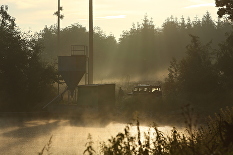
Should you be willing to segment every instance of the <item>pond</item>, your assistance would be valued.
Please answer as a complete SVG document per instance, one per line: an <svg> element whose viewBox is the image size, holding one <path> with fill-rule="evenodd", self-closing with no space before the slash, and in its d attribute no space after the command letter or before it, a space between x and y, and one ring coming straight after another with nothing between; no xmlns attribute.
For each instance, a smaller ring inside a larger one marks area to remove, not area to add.
<svg viewBox="0 0 233 155"><path fill-rule="evenodd" d="M29 119L9 118L3 117L5 118L0 118L0 150L1 154L23 154L21 155L30 154L38 154L42 149L48 142L52 135L52 139L51 148L48 150L53 154L82 154L85 149L85 145L88 140L87 139L89 132L91 135L94 143L93 145L94 149L98 152L100 148L100 142L108 140L112 136L116 136L120 132L124 132L126 124L113 122L107 123L101 123L98 121L92 120L86 121L80 120L58 119ZM158 129L166 134L170 134L172 127L168 126L164 126L162 127L158 127ZM148 127L142 125L140 129L142 133L143 132L148 130ZM132 126L132 133L136 133L137 131L135 126Z"/></svg>

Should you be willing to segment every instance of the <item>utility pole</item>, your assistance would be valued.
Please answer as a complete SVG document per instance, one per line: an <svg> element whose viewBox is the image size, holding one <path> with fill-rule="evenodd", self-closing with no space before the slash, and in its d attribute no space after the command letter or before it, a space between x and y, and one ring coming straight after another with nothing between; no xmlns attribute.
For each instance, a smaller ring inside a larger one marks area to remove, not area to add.
<svg viewBox="0 0 233 155"><path fill-rule="evenodd" d="M57 26L58 30L58 33L57 31L58 35L58 39L57 37L58 41L57 40L58 45L57 48L58 46L58 54L60 54L60 0L58 0L58 10L57 14L58 18L58 28Z"/></svg>
<svg viewBox="0 0 233 155"><path fill-rule="evenodd" d="M52 15L56 15L58 17L57 21L58 19L57 24L57 43L58 45L57 44L58 50L58 54L60 54L60 20L64 18L64 15L61 15L62 7L60 7L60 0L58 0L58 10Z"/></svg>
<svg viewBox="0 0 233 155"><path fill-rule="evenodd" d="M89 0L89 57L88 72L88 84L93 84L93 4L92 0Z"/></svg>

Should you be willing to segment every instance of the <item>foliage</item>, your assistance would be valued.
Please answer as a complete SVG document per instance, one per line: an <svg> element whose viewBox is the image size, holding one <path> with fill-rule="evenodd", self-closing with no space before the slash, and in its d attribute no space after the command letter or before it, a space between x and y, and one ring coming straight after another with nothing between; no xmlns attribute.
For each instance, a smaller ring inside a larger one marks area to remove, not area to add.
<svg viewBox="0 0 233 155"><path fill-rule="evenodd" d="M218 51L217 60L217 67L220 73L220 82L224 89L231 92L233 91L233 84L232 80L233 76L233 70L231 66L233 65L233 45L232 47L233 39L233 33L231 33L228 37L224 43L220 44L220 50Z"/></svg>
<svg viewBox="0 0 233 155"><path fill-rule="evenodd" d="M133 77L139 77L136 79L143 79L152 77L155 78L158 73L165 70L169 64L170 60L173 58L179 60L186 56L185 55L186 48L185 48L190 41L189 35L198 36L200 37L200 42L207 45L210 41L213 43L208 46L218 49L218 43L224 41L226 37L225 33L230 31L231 29L230 23L226 21L220 21L220 19L216 25L208 11L200 20L197 16L193 22L189 17L186 21L182 16L181 21L176 18L172 16L166 19L161 28L157 28L153 23L152 19L150 20L146 15L141 24L137 23L137 25L133 24L131 29L128 31L123 31L122 37L120 37L117 51L118 55L116 55L117 61L115 66L120 66L116 71L120 73L118 74L129 75ZM127 67L124 66L127 64Z"/></svg>
<svg viewBox="0 0 233 155"><path fill-rule="evenodd" d="M141 136L140 126L138 120L136 125L137 131L137 135L132 135L130 130L133 126L128 124L125 129L124 133L118 133L116 137L110 138L108 142L102 142L101 153L105 155L135 155L147 155L151 154L158 155L195 155L214 154L218 155L225 154L233 154L233 139L232 135L233 123L233 108L227 108L223 110L213 118L209 117L207 124L202 126L196 127L193 121L193 116L192 111L189 106L185 106L184 111L186 129L183 133L178 131L174 126L171 132L171 135L166 135L157 129L159 128L154 125L148 129L148 131L144 133L144 137Z"/></svg>
<svg viewBox="0 0 233 155"><path fill-rule="evenodd" d="M36 37L21 33L17 28L13 18L7 13L7 7L2 6L0 14L0 50L0 94L2 107L2 111L5 108L15 111L29 110L31 108L37 103L41 102L50 96L53 90L53 84L56 77L54 67L51 65L47 65L40 60L40 54L42 50L42 46L38 42Z"/></svg>
<svg viewBox="0 0 233 155"><path fill-rule="evenodd" d="M110 138L106 141L100 143L100 148L97 148L98 152L99 153L95 152L92 146L93 142L92 138L90 134L88 134L88 141L86 144L86 148L83 154L87 154L91 155L95 154L104 155L204 155L208 154L219 155L229 155L233 153L233 107L227 107L224 109L220 109L220 111L211 117L206 118L205 124L197 124L198 119L190 105L187 105L182 108L185 126L186 127L178 129L175 127L172 128L171 132L166 134L160 131L155 123L151 126L146 129L144 126L143 132L137 117L136 124L130 124L126 125L123 132L119 132L117 135ZM46 153L51 154L50 150L52 142L52 136L51 136L48 143L42 149L39 154L42 154Z"/></svg>
<svg viewBox="0 0 233 155"><path fill-rule="evenodd" d="M214 65L214 56L210 47L210 44L202 45L201 44L198 37L190 35L192 39L190 44L186 47L187 51L186 50L187 56L180 61L176 61L176 59L173 59L170 66L168 70L169 72L168 76L165 81L165 91L168 91L168 94L181 94L186 97L186 99L193 102L197 102L197 98L203 94L207 95L209 93L214 93L219 89L218 81L219 81L218 77L218 73L216 68Z"/></svg>
<svg viewBox="0 0 233 155"><path fill-rule="evenodd" d="M95 142L92 141L92 137L90 133L88 135L88 139L87 137L88 141L85 146L86 146L86 150L82 153L84 154L89 153L87 154L92 155L97 152L93 149L92 144Z"/></svg>
<svg viewBox="0 0 233 155"><path fill-rule="evenodd" d="M64 17L64 15L62 15L61 16L60 11L63 11L63 7L59 7L59 10L55 12L54 13L53 15L59 16L60 19L63 19Z"/></svg>
<svg viewBox="0 0 233 155"><path fill-rule="evenodd" d="M233 7L233 1L231 0L215 0L216 7L220 7L219 8L217 13L220 18L224 17L222 16L227 16L228 19L233 20L233 15L232 11Z"/></svg>
<svg viewBox="0 0 233 155"><path fill-rule="evenodd" d="M40 37L39 41L44 45L44 49L41 56L44 61L49 62L53 62L53 63L57 61L57 56L68 55L72 54L71 53L71 45L88 45L88 33L86 29L86 28L79 24L72 24L72 25L65 28L61 30L60 35L60 53L58 53L57 44L57 30L56 26L45 27L40 33ZM114 36L110 35L109 36L105 35L103 31L98 27L95 27L94 32L94 52L95 50L94 59L94 64L95 68L94 70L94 74L100 79L106 76L106 75L109 69L110 71L112 66L111 64L117 44L115 39ZM102 76L99 72L103 73Z"/></svg>
<svg viewBox="0 0 233 155"><path fill-rule="evenodd" d="M131 78L131 80L139 80L144 79L153 80L159 76L159 74L161 79L161 72L164 72L169 65L170 60L174 58L178 60L182 59L185 55L186 47L190 40L189 34L200 37L200 42L206 44L212 41L211 46L217 49L219 43L224 41L226 38L225 33L232 30L231 23L225 20L218 20L216 23L208 12L201 18L196 17L193 21L189 18L185 19L182 16L181 20L172 16L166 19L161 27L157 27L152 20L146 15L142 20L142 22L135 23L129 30L124 30L117 43L116 38L112 35L106 35L104 31L97 27L94 28L94 73L96 80L124 78L126 76ZM57 59L57 55L70 55L70 46L75 44L84 45L88 45L88 32L85 27L79 24L73 24L63 29L60 32L61 53L58 53L57 44L57 30L56 26L45 27L41 32L41 36L40 40L45 47L41 58L45 61L52 62Z"/></svg>
<svg viewBox="0 0 233 155"><path fill-rule="evenodd" d="M163 90L165 91L165 94L170 95L168 96L174 95L176 96L178 92L179 84L178 78L179 74L179 62L178 64L177 59L173 58L170 63L170 65L168 69L169 73L168 72L168 76L165 80L165 82L163 86Z"/></svg>
<svg viewBox="0 0 233 155"><path fill-rule="evenodd" d="M178 79L180 82L181 91L185 92L187 91L191 93L197 94L198 93L206 93L212 91L216 89L217 78L217 74L215 74L214 69L212 62L212 57L210 49L209 44L202 46L200 42L199 41L198 37L194 36L191 36L192 40L191 39L191 44L187 46L187 57L186 57L180 61L180 73Z"/></svg>
<svg viewBox="0 0 233 155"><path fill-rule="evenodd" d="M38 155L43 155L45 151L46 151L48 155L49 155L53 154L50 152L50 150L52 146L51 147L52 143L52 139L53 135L52 135L49 140L47 144L42 148L41 152L38 153Z"/></svg>
<svg viewBox="0 0 233 155"><path fill-rule="evenodd" d="M156 67L157 61L156 55L157 55L156 51L157 40L156 34L158 33L154 26L153 21L148 19L147 16L144 19L142 24L138 24L136 28L134 24L130 31L125 31L122 36L119 40L118 52L117 58L118 64L120 68L120 70L122 70L121 74L126 75L130 74L128 75L140 74L144 75L144 78L149 74L150 70L149 68L153 68ZM125 67L125 64L127 64L127 67Z"/></svg>

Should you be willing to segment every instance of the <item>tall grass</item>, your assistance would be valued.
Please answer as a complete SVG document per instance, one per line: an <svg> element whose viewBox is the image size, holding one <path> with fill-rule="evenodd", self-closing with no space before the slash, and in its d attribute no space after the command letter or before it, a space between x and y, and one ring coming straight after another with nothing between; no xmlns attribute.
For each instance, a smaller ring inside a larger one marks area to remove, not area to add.
<svg viewBox="0 0 233 155"><path fill-rule="evenodd" d="M185 106L183 110L183 114L185 121L186 129L184 133L180 132L174 127L171 132L171 135L166 135L162 132L158 130L157 126L155 124L148 129L148 132L142 133L140 129L139 121L137 120L136 124L137 128L137 135L131 135L130 128L131 130L132 125L127 125L124 130L124 131L109 139L108 142L103 142L101 145L101 153L104 155L227 155L233 154L233 108L227 108L221 111L213 117L209 117L206 124L198 127L195 123L195 120L193 116L193 110L189 106ZM142 139L142 134L145 136Z"/></svg>
<svg viewBox="0 0 233 155"><path fill-rule="evenodd" d="M49 155L52 154L50 151L52 144L52 139L53 135L52 135L49 140L48 142L42 149L38 154L38 155L42 155L46 153L47 154Z"/></svg>
<svg viewBox="0 0 233 155"><path fill-rule="evenodd" d="M115 137L111 137L108 141L101 142L99 155L166 155L233 155L233 108L228 108L222 109L212 117L208 117L206 120L206 124L202 125L198 125L192 108L188 105L183 108L183 114L185 126L185 131L180 131L175 127L171 130L170 134L167 135L160 131L155 123L145 132L142 132L138 118L136 121L136 134L132 132L133 124L129 124L125 127L123 132L119 132ZM91 135L89 133L88 137L88 141L86 144L86 150L82 153L92 155L97 154L95 150L92 145L93 143ZM51 146L52 140L52 135L48 143L42 150L39 154L42 155L46 150L48 153Z"/></svg>
<svg viewBox="0 0 233 155"><path fill-rule="evenodd" d="M93 147L94 146L92 146L94 142L92 141L92 137L90 133L88 135L88 139L87 137L88 141L85 146L86 146L86 148L83 153L83 154L87 154L92 155L96 153L96 152Z"/></svg>

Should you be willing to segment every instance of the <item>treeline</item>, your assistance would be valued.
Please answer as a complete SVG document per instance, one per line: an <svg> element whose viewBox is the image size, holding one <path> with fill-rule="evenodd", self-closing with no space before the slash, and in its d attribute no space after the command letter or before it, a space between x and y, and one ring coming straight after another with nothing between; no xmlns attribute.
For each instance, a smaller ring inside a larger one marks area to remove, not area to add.
<svg viewBox="0 0 233 155"><path fill-rule="evenodd" d="M191 35L191 42L186 48L186 56L180 60L174 58L170 63L170 65L168 69L169 73L165 80L163 87L166 103L172 105L177 106L188 103L193 105L200 112L207 113L205 112L215 111L220 108L232 105L232 100L233 84L232 80L233 76L233 70L231 66L233 65L233 46L232 42L233 32L228 37L225 42L221 43L218 50L214 50L211 48L209 43L205 44L201 44L199 37Z"/></svg>
<svg viewBox="0 0 233 155"><path fill-rule="evenodd" d="M38 36L32 36L26 33L21 32L17 27L16 23L14 18L9 15L7 11L9 7L5 6L1 6L0 9L0 112L5 111L9 112L16 111L26 111L35 110L33 108L54 96L54 92L55 88L53 86L56 80L56 72L54 66L44 63L41 59L42 45L38 41Z"/></svg>
<svg viewBox="0 0 233 155"><path fill-rule="evenodd" d="M133 80L140 80L144 79L151 80L157 79L159 75L166 76L166 71L173 56L179 60L185 56L186 46L190 43L191 39L189 35L199 36L201 42L204 44L211 42L211 48L215 49L219 48L218 44L226 40L226 34L232 31L232 24L226 20L222 20L214 21L208 11L201 19L197 17L194 20L181 18L180 20L172 16L166 19L162 26L158 28L149 17L145 16L142 23L133 24L130 29L123 32L118 42L113 35L107 35L98 27L95 28L94 33L94 76L95 80L102 80L115 79L125 77L129 77ZM58 53L57 44L57 30L56 26L45 27L40 33L41 35L41 41L44 45L43 59L47 61L56 60L58 55L70 55L70 46L75 44L88 45L88 32L85 27L78 24L74 24L61 30L61 42L60 49L61 53Z"/></svg>
<svg viewBox="0 0 233 155"><path fill-rule="evenodd" d="M88 46L89 45L88 40L89 42L89 34L85 27L79 24L74 24L61 30L60 35L60 50L58 50L57 39L57 27L55 26L46 27L41 31L39 35L41 36L40 40L40 43L44 45L44 50L41 54L42 60L46 62L50 62L57 63L57 56L71 55L71 45L84 45ZM113 69L109 65L113 65L111 58L115 57L115 53L117 48L117 42L114 36L110 35L111 36L107 36L99 27L95 27L94 30L94 75L99 78L106 73L108 69Z"/></svg>
<svg viewBox="0 0 233 155"><path fill-rule="evenodd" d="M133 24L131 29L123 32L118 42L113 35L107 35L97 26L94 31L94 76L95 80L121 79L126 76L128 80L158 80L157 75L161 72L166 71L170 63L169 74L165 82L164 89L169 98L176 96L181 94L190 100L189 94L196 93L202 94L206 92L213 92L213 94L220 92L231 92L232 86L232 72L231 67L232 59L232 34L231 36L232 27L231 23L226 20L213 21L208 11L201 19L197 18L194 21L182 19L179 22L177 18L169 17L160 28L156 28L152 20L145 16L141 24ZM54 84L57 80L56 71L57 55L71 55L70 49L71 45L88 45L88 32L85 27L78 24L74 24L61 30L60 36L61 38L59 51L57 44L57 30L56 26L45 27L41 32L34 35L30 35L20 31L16 24L14 19L7 13L7 6L1 6L0 16L0 102L2 111L8 109L16 111L29 110L37 105L43 105L40 103L51 99L55 94ZM164 77L167 76L165 72Z"/></svg>

